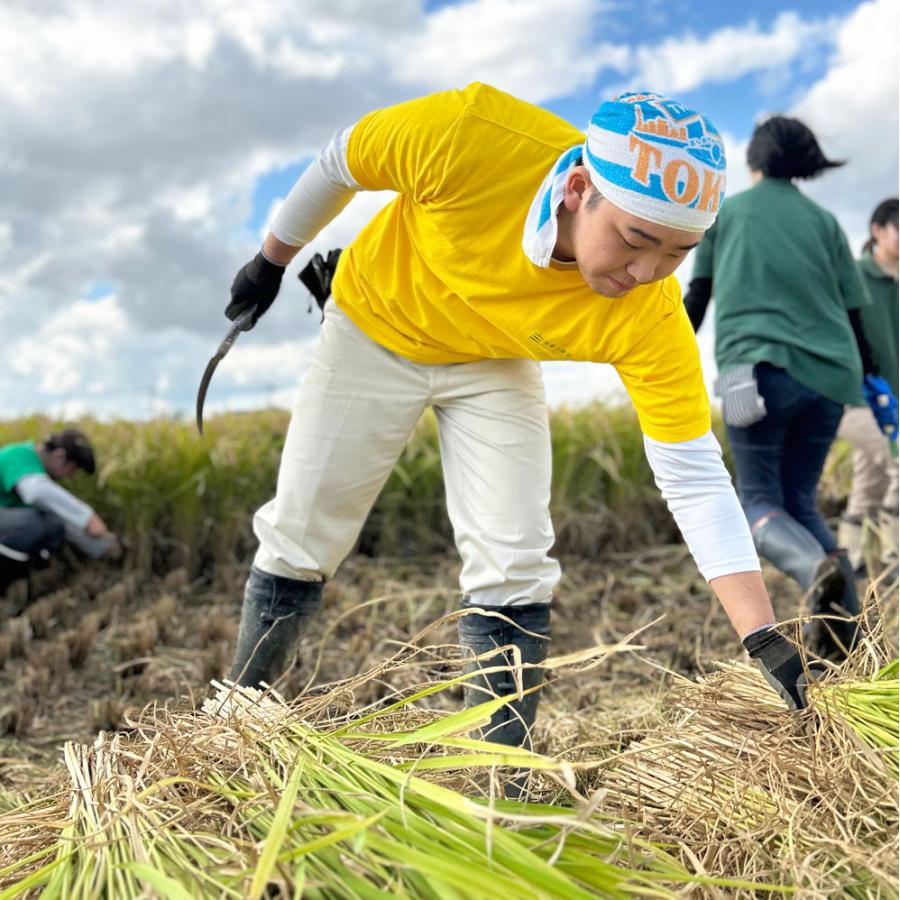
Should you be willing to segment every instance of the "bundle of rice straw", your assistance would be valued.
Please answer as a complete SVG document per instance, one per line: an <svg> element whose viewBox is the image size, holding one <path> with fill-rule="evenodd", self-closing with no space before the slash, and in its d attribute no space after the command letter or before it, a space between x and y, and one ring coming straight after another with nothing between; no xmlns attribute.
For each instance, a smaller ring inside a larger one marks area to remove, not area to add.
<svg viewBox="0 0 900 900"><path fill-rule="evenodd" d="M487 719L503 698L446 716L409 709L410 701L453 683L430 687L382 711L353 719L323 721L321 710L328 697L313 698L320 717L316 725L278 697L222 685L200 711L146 710L130 735L101 735L92 748L67 743L64 756L70 782L55 797L0 816L0 899L40 892L44 898L145 897L192 898L325 897L506 898L675 897L674 885L756 887L745 881L696 877L662 848L634 837L623 827L570 807L474 800L439 783L459 772L494 766L527 766L552 774L561 786L572 781L567 765L532 753L459 737Z"/></svg>
<svg viewBox="0 0 900 900"><path fill-rule="evenodd" d="M693 860L700 870L776 882L800 890L803 897L896 897L898 872L897 811L897 662L873 674L871 661L860 663L861 656L812 690L812 707L799 714L788 713L755 667L736 662L697 682L679 678L666 701L661 721L646 736L596 770L593 777L605 811L641 821L643 837L680 845L682 858Z"/></svg>

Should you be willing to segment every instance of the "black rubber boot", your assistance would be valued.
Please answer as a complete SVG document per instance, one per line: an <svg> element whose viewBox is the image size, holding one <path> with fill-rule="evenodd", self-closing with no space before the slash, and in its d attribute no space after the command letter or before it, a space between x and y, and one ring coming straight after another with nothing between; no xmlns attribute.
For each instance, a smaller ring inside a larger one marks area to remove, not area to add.
<svg viewBox="0 0 900 900"><path fill-rule="evenodd" d="M309 620L319 610L324 581L301 581L269 574L253 567L247 581L235 656L229 679L243 686L260 687L262 682L271 685L288 667L304 628Z"/></svg>
<svg viewBox="0 0 900 900"><path fill-rule="evenodd" d="M509 746L521 746L532 750L531 729L535 721L545 669L540 665L546 660L549 645L550 625L550 604L533 604L503 607L479 607L464 602L463 609L479 610L496 615L467 615L459 620L459 638L469 661L464 668L466 674L498 666L507 667L495 672L487 672L464 683L465 707L472 707L494 698L517 693L520 685L523 692L536 689L505 705L493 715L488 726L477 736L485 740ZM506 796L515 800L524 792L528 774L526 770L513 770L505 787ZM517 667L511 650L489 656L492 650L509 645L516 647L521 655L522 667Z"/></svg>
<svg viewBox="0 0 900 900"><path fill-rule="evenodd" d="M855 582L845 554L841 557L835 554L829 555L810 532L788 515L776 513L764 517L752 526L753 539L760 555L796 581L807 594L810 612L814 615L848 615L843 605L850 592L856 605ZM837 623L816 619L804 627L804 644L813 655L838 661L846 657L838 632L843 628Z"/></svg>
<svg viewBox="0 0 900 900"><path fill-rule="evenodd" d="M753 539L759 554L797 582L804 591L828 592L833 598L842 596L844 588L844 577L836 560L830 558L816 538L798 522L788 515L780 513L774 513L763 517L752 526Z"/></svg>
<svg viewBox="0 0 900 900"><path fill-rule="evenodd" d="M859 642L859 628L858 617L860 610L854 570L846 552L840 549L828 556L839 567L843 578L843 591L840 597L830 595L817 598L818 602L812 609L813 614L827 617L822 619L815 619L809 623L805 639L808 649L817 656L836 662L842 662Z"/></svg>

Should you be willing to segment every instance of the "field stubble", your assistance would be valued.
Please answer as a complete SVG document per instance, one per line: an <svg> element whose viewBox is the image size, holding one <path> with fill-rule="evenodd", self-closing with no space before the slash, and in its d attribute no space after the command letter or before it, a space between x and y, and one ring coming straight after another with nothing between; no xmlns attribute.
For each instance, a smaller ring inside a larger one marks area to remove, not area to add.
<svg viewBox="0 0 900 900"><path fill-rule="evenodd" d="M594 809L637 822L635 834L672 844L692 870L754 877L808 886L807 896L825 896L860 870L876 873L855 896L889 896L893 796L871 797L872 785L861 777L829 795L829 771L820 764L794 782L790 773L810 760L825 760L857 772L855 747L831 747L809 721L799 731L751 670L717 668L738 655L739 643L683 547L672 543L673 527L655 492L632 425L617 414L600 423L586 414L562 412L556 417L554 503L564 577L554 601L554 653L565 655L599 645L618 648L589 665L563 667L550 676L535 733L535 750L576 765L566 798L552 779L537 775L538 796L571 803L574 795ZM22 610L20 592L0 602L0 808L42 796L64 780L59 747L64 740L91 742L100 729L135 736L155 703L163 715L191 714L209 694L209 681L227 671L234 642L246 565L248 513L271 489L283 416L214 422L204 443L187 438L183 424L157 423L136 441L134 425L103 426L106 449L93 501L130 543L127 571L69 561L37 575L38 601ZM302 694L305 712L326 722L384 706L458 672L455 629L458 559L443 551L448 538L433 431L426 422L373 511L355 554L326 588L325 612L305 636L296 665L278 687L286 698ZM879 585L881 622L875 622L881 657L896 656L897 584ZM419 699L417 712L407 707L407 726L459 708L459 686ZM770 570L766 575L780 619L800 614L802 601L792 583ZM846 478L846 457L839 451L831 461L824 504L833 511ZM759 805L743 806L764 784L775 792L777 806L758 821ZM820 808L849 797L852 807L823 817ZM478 778L459 784L476 792L486 787ZM250 465L246 448L256 436Z"/></svg>

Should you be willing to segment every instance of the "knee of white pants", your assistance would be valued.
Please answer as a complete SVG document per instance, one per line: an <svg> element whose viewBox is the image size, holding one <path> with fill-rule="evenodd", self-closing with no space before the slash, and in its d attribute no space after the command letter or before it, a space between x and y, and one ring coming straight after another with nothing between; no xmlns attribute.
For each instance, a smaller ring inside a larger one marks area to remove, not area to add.
<svg viewBox="0 0 900 900"><path fill-rule="evenodd" d="M472 546L460 546L463 557L463 568L460 578L461 590L472 604L484 606L511 606L538 603L549 603L561 575L559 563L547 554L547 548L502 548L483 545L476 547Z"/></svg>
<svg viewBox="0 0 900 900"><path fill-rule="evenodd" d="M554 537L549 511L552 466L546 409L539 367L525 360L494 360L459 368L441 399L438 420L448 508L463 565L459 583L472 604L500 606L549 602L560 575L559 564L549 556Z"/></svg>
<svg viewBox="0 0 900 900"><path fill-rule="evenodd" d="M279 520L274 498L258 510L253 519L254 532L259 540L259 546L253 564L263 571L273 575L300 580L320 580L332 578L344 556L334 542L324 542L311 539L306 529L298 527L298 523L284 523Z"/></svg>

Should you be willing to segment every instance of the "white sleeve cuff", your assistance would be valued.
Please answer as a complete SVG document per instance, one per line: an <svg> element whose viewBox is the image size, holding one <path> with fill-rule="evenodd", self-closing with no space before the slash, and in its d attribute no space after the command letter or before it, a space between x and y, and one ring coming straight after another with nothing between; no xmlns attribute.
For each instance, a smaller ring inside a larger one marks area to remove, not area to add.
<svg viewBox="0 0 900 900"><path fill-rule="evenodd" d="M321 151L300 177L279 210L270 229L276 238L291 246L301 246L308 243L340 213L362 186L357 183L350 173L347 163L347 147L352 127L338 133Z"/></svg>
<svg viewBox="0 0 900 900"><path fill-rule="evenodd" d="M654 474L655 481L663 496L701 573L707 581L725 575L761 569L748 524L723 461L720 446L710 430L700 438L678 443L662 442L644 436L645 452Z"/></svg>

